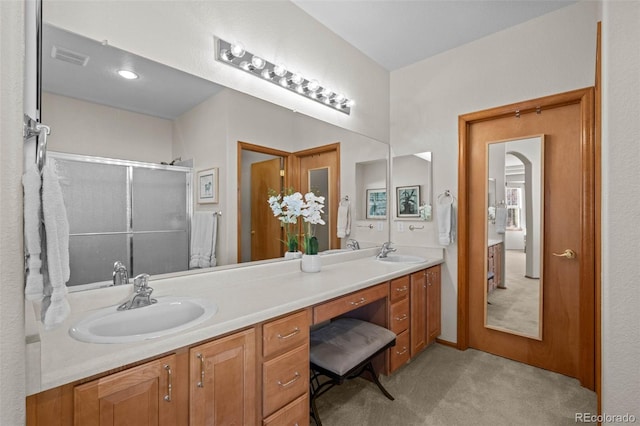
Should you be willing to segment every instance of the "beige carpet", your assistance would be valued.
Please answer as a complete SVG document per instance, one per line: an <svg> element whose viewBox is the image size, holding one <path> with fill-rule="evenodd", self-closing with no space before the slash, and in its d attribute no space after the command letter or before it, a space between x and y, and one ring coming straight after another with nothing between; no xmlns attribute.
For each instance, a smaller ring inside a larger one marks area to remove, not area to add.
<svg viewBox="0 0 640 426"><path fill-rule="evenodd" d="M487 316L487 325L505 328L525 335L538 336L539 332L539 318L540 280L525 277L525 268L526 256L524 252L519 250L505 250L505 258L506 266L505 281L506 289L497 288L488 295Z"/></svg>
<svg viewBox="0 0 640 426"><path fill-rule="evenodd" d="M390 377L381 376L381 381L396 401L387 400L374 384L362 379L356 379L334 388L318 399L317 403L323 425L333 426L460 425L512 426L575 425L574 414L580 412L596 413L596 394L582 387L575 379L471 349L464 352L435 343Z"/></svg>

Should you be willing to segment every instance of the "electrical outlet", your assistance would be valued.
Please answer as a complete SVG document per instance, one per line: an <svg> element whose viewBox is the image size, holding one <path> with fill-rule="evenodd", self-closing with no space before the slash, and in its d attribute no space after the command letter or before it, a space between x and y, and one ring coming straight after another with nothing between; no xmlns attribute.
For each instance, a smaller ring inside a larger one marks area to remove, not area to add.
<svg viewBox="0 0 640 426"><path fill-rule="evenodd" d="M404 232L404 223L402 222L397 222L397 231L400 232Z"/></svg>

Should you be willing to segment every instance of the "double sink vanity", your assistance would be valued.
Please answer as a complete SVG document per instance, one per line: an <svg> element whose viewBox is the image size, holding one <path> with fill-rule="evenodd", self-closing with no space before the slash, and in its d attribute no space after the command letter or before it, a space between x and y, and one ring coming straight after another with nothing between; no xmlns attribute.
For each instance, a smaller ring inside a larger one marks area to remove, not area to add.
<svg viewBox="0 0 640 426"><path fill-rule="evenodd" d="M114 308L129 296L131 286L115 286L91 292L71 293L67 296L73 312L65 323L52 331L45 331L37 320L38 305L27 302L27 425L114 424L122 415L129 422L149 424L308 424L309 354L309 328L341 316L357 317L387 327L398 335L396 345L376 361L376 370L389 375L432 342L440 333L440 265L443 261L442 249L407 248L383 261L376 259L377 248L322 255L322 271L318 273L300 273L299 260L280 261L150 281L158 304L107 315L104 310ZM69 330L85 327L74 339Z"/></svg>

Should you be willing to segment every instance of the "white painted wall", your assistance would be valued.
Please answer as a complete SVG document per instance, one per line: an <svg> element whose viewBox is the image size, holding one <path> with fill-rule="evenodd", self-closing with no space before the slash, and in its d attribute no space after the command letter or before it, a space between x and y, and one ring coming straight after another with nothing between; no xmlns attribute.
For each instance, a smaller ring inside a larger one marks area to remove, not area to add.
<svg viewBox="0 0 640 426"><path fill-rule="evenodd" d="M599 17L599 3L586 1L578 3L417 63L391 73L391 143L394 153L433 151L434 165L434 197L448 188L457 196L458 152L458 116L462 114L594 85L596 38L596 23ZM457 336L457 244L447 246L445 253L446 262L442 272L442 339L455 343ZM424 245L437 246L437 219L425 229ZM403 244L406 233L392 237L396 243Z"/></svg>
<svg viewBox="0 0 640 426"><path fill-rule="evenodd" d="M43 91L42 98L42 120L53 129L48 141L48 148L53 151L147 162L169 162L173 161L172 152L172 121L63 96Z"/></svg>
<svg viewBox="0 0 640 426"><path fill-rule="evenodd" d="M0 84L0 192L0 392L0 425L19 425L24 423L25 371L24 295L22 217L22 193L21 178L23 170L22 116L23 112L23 77L25 54L24 25L24 3L15 1L0 1Z"/></svg>
<svg viewBox="0 0 640 426"><path fill-rule="evenodd" d="M640 48L640 1L611 1L603 3L602 46L603 51L602 182L603 212L602 221L603 256L602 287L602 412L609 414L634 414L637 422L640 417L640 369L638 362L640 351L640 263L637 258L640 245L640 228L636 225L640 219Z"/></svg>
<svg viewBox="0 0 640 426"><path fill-rule="evenodd" d="M96 40L108 40L109 44L296 111L386 142L389 138L389 75L387 71L316 21L289 1L132 1L98 0L89 2L44 0L44 21ZM358 102L349 116L271 84L267 84L261 79L239 71L215 60L214 49L214 36L233 42L242 42L249 51L259 54L273 62L280 62L306 76L315 78Z"/></svg>

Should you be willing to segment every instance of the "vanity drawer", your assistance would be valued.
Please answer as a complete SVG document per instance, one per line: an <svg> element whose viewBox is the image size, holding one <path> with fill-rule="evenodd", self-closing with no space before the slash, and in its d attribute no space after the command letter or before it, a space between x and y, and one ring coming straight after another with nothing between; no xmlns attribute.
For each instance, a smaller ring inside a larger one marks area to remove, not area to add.
<svg viewBox="0 0 640 426"><path fill-rule="evenodd" d="M388 283L384 283L362 290L358 291L314 307L313 315L315 324L325 321L343 314L380 299L387 297L388 293Z"/></svg>
<svg viewBox="0 0 640 426"><path fill-rule="evenodd" d="M393 372L409 361L410 357L410 335L409 331L405 331L397 336L396 341L396 346L389 348L389 369L390 373Z"/></svg>
<svg viewBox="0 0 640 426"><path fill-rule="evenodd" d="M309 386L309 348L307 343L298 348L277 357L263 364L263 415L268 416L298 397L307 393Z"/></svg>
<svg viewBox="0 0 640 426"><path fill-rule="evenodd" d="M410 283L410 277L411 276L408 275L392 280L390 284L390 302L393 303L407 297L409 293Z"/></svg>
<svg viewBox="0 0 640 426"><path fill-rule="evenodd" d="M409 310L409 301L407 297L399 302L393 303L390 308L389 329L395 333L398 334L408 329L410 323Z"/></svg>
<svg viewBox="0 0 640 426"><path fill-rule="evenodd" d="M301 426L309 424L309 402L308 395L305 394L267 418L263 422L263 426L289 426L296 425Z"/></svg>
<svg viewBox="0 0 640 426"><path fill-rule="evenodd" d="M267 357L276 353L293 348L309 341L309 333L310 319L309 311L306 310L274 321L269 322L263 325L263 356Z"/></svg>

